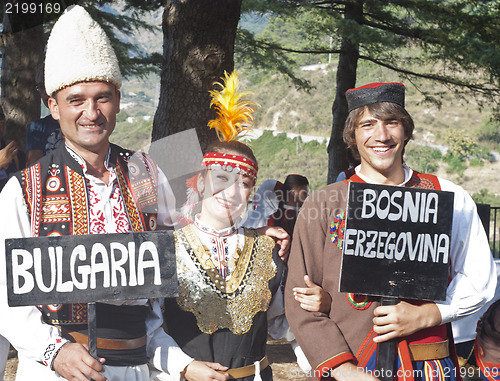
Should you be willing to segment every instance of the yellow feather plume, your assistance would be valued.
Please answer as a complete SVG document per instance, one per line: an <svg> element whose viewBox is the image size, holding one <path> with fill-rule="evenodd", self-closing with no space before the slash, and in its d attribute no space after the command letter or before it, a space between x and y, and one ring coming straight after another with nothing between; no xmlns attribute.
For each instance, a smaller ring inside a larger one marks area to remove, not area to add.
<svg viewBox="0 0 500 381"><path fill-rule="evenodd" d="M214 85L219 85L222 90L213 90L209 92L212 98L211 104L216 110L218 117L207 124L211 129L215 127L219 140L224 141L231 141L239 138L240 133L251 130L253 122L253 113L257 104L241 98L243 98L251 93L238 93L239 85L239 80L235 71L229 75L226 71L224 75L223 84L215 81Z"/></svg>

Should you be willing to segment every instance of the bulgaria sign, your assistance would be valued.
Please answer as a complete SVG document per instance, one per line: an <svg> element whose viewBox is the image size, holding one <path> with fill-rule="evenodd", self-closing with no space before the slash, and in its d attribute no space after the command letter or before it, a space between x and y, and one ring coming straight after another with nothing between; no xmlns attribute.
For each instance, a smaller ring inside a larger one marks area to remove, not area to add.
<svg viewBox="0 0 500 381"><path fill-rule="evenodd" d="M33 238L7 239L5 243L6 247L7 275L8 301L10 306L92 302L106 300L122 300L177 296L177 281L174 237L171 231L150 232L39 237Z"/></svg>

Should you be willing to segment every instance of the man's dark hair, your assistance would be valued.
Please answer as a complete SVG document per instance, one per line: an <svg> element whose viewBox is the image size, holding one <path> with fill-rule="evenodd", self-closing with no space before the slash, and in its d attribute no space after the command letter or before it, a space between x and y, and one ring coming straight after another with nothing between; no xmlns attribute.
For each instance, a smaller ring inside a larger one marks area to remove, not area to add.
<svg viewBox="0 0 500 381"><path fill-rule="evenodd" d="M309 184L307 177L301 175L295 174L291 174L286 177L286 178L283 184L286 187L291 188L295 188L299 187L308 186Z"/></svg>
<svg viewBox="0 0 500 381"><path fill-rule="evenodd" d="M308 179L304 176L296 174L292 174L287 176L281 188L282 197L284 202L288 201L289 194L291 190L292 189L304 187L309 185L309 183Z"/></svg>

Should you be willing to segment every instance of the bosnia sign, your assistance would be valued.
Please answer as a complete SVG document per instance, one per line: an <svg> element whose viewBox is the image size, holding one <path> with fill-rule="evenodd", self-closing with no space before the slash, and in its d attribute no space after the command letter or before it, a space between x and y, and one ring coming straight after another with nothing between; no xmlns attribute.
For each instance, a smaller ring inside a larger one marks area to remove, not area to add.
<svg viewBox="0 0 500 381"><path fill-rule="evenodd" d="M30 238L9 239L5 240L6 250L8 300L10 306L90 302L106 300L124 300L161 297L177 297L177 281L174 238L171 231L152 232L101 234L74 236L57 236Z"/></svg>
<svg viewBox="0 0 500 381"><path fill-rule="evenodd" d="M350 293L431 300L445 300L448 276L449 259L454 194L450 192L422 189L387 186L351 182L349 186L349 194L346 223L344 234L343 253L340 284L340 291Z"/></svg>

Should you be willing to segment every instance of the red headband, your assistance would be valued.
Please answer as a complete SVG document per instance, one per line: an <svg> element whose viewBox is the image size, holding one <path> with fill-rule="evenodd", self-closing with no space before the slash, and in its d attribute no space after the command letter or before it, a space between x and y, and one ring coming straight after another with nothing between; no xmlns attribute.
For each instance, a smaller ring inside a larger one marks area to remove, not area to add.
<svg viewBox="0 0 500 381"><path fill-rule="evenodd" d="M257 178L258 166L255 162L245 157L226 153L207 152L204 156L202 163L202 166L205 166L211 169L219 168L230 172L234 169L237 173L241 173L249 176L255 179Z"/></svg>

